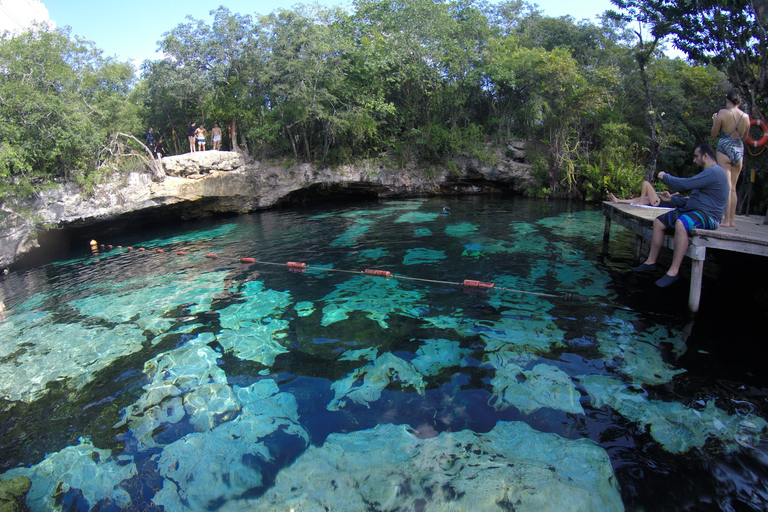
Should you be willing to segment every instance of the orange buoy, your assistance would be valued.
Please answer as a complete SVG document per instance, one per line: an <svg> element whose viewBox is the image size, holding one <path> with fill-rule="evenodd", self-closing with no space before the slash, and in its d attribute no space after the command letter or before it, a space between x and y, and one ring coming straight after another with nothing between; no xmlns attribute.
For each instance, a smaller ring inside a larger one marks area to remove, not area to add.
<svg viewBox="0 0 768 512"><path fill-rule="evenodd" d="M130 246L129 245L126 249L129 251L131 251L133 248Z"/></svg>
<svg viewBox="0 0 768 512"><path fill-rule="evenodd" d="M180 255L184 255L187 253L184 251L177 251L177 253L175 254Z"/></svg>
<svg viewBox="0 0 768 512"><path fill-rule="evenodd" d="M93 247L98 245L98 242L97 241L92 239L90 242L90 246Z"/></svg>
<svg viewBox="0 0 768 512"><path fill-rule="evenodd" d="M118 249L122 249L122 246L118 245L117 247Z"/></svg>
<svg viewBox="0 0 768 512"><path fill-rule="evenodd" d="M761 119L752 119L750 122L750 131L753 126L757 126L758 128L762 128L763 132L763 137L757 140L752 139L750 135L749 129L744 139L747 144L756 148L764 146L768 141L768 123Z"/></svg>
<svg viewBox="0 0 768 512"><path fill-rule="evenodd" d="M306 263L300 262L292 262L290 261L285 264L289 267L296 268L306 268Z"/></svg>
<svg viewBox="0 0 768 512"><path fill-rule="evenodd" d="M165 252L161 249L157 249L156 252L158 253L162 253Z"/></svg>
<svg viewBox="0 0 768 512"><path fill-rule="evenodd" d="M388 271L382 270L369 269L365 269L363 274L369 275L373 275L385 277L390 277L392 272Z"/></svg>
<svg viewBox="0 0 768 512"><path fill-rule="evenodd" d="M495 284L493 283L485 282L474 280L464 280L462 285L469 287L475 287L479 288L490 289L494 288Z"/></svg>
<svg viewBox="0 0 768 512"><path fill-rule="evenodd" d="M143 251L146 249L139 247L141 248L138 248L139 251Z"/></svg>
<svg viewBox="0 0 768 512"><path fill-rule="evenodd" d="M210 253L205 255L206 258L217 258L217 254Z"/></svg>
<svg viewBox="0 0 768 512"><path fill-rule="evenodd" d="M111 245L106 246L110 249L111 249L114 247Z"/></svg>
<svg viewBox="0 0 768 512"><path fill-rule="evenodd" d="M240 258L240 262L245 263L254 263L255 261L255 259L253 258Z"/></svg>

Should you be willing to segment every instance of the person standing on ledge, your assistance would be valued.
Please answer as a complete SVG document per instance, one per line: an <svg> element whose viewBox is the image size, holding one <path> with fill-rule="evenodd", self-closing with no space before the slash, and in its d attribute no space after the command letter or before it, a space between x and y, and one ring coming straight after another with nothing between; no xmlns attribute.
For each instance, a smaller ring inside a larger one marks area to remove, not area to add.
<svg viewBox="0 0 768 512"><path fill-rule="evenodd" d="M221 140L222 132L219 126L218 122L215 122L212 131L212 136L213 150L221 150L220 143L221 145Z"/></svg>
<svg viewBox="0 0 768 512"><path fill-rule="evenodd" d="M691 190L690 198L679 198L686 203L654 219L650 251L645 263L631 270L637 272L656 271L656 261L668 230L674 230L673 255L671 266L665 275L656 281L656 285L663 288L669 286L678 280L680 267L689 245L689 233L693 228L713 230L717 229L727 207L729 194L729 180L726 171L717 163L714 149L709 144L703 143L694 150L694 163L703 170L692 178L678 178L664 172L658 173L658 178L671 189L679 191Z"/></svg>
<svg viewBox="0 0 768 512"><path fill-rule="evenodd" d="M145 139L146 139L148 149L153 153L154 156L155 152L155 144L154 139L153 128L150 126L147 131L145 135Z"/></svg>
<svg viewBox="0 0 768 512"><path fill-rule="evenodd" d="M712 116L713 124L711 131L712 137L719 137L716 158L719 165L725 169L729 177L730 193L724 221L721 227L735 227L735 214L738 200L736 191L738 180L742 167L744 148L742 141L746 136L750 126L750 120L748 115L739 109L741 98L737 92L731 92L726 95L725 107Z"/></svg>
<svg viewBox="0 0 768 512"><path fill-rule="evenodd" d="M189 142L190 152L195 152L196 133L195 124L196 124L193 120L188 126L188 138Z"/></svg>

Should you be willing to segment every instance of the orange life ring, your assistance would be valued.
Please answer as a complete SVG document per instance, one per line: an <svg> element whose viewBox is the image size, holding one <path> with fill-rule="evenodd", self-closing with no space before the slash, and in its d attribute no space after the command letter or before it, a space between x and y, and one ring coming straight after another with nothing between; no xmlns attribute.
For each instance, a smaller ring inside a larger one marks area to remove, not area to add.
<svg viewBox="0 0 768 512"><path fill-rule="evenodd" d="M768 141L768 124L764 120L760 119L752 119L750 122L750 130L755 125L762 128L763 132L763 136L761 139L757 140L752 139L748 131L745 137L745 142L749 145L755 147L755 148L764 146Z"/></svg>

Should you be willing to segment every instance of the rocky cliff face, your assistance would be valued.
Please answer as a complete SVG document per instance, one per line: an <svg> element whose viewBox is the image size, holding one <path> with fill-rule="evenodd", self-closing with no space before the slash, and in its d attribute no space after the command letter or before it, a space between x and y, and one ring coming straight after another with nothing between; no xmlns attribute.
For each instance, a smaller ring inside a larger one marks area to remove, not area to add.
<svg viewBox="0 0 768 512"><path fill-rule="evenodd" d="M140 214L163 215L164 211L186 219L217 213L246 213L269 208L282 203L321 197L328 199L345 195L376 198L520 191L530 178L529 165L519 162L524 158L523 143L512 143L497 151L497 164L481 165L468 159L457 160L458 172L425 172L419 169L396 169L373 163L333 168L319 168L311 164L284 165L247 161L240 153L215 151L199 152L167 157L157 162L152 172L121 175L98 187L93 196L85 197L71 184L41 193L29 203L28 209L34 212L34 221L4 208L0 212L0 267L7 266L29 251L45 244L45 233L41 233L41 226L57 226L53 229L82 228L95 223L113 222L118 224Z"/></svg>

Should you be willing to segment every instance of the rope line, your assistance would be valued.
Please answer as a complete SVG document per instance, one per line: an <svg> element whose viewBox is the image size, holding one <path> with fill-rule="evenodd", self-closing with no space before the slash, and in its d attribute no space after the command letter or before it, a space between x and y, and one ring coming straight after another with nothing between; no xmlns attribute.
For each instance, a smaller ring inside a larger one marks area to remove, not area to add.
<svg viewBox="0 0 768 512"><path fill-rule="evenodd" d="M294 262L280 263L257 260L253 258L222 256L210 253L205 255L208 259L219 259L242 263L286 267L293 271L301 272L308 270L345 273L359 275L370 275L395 279L449 285L468 288L473 287L483 291L494 290L550 298L572 301L589 302L589 298L579 294L568 292L560 294L556 294L502 287L497 287L492 283L473 281L458 282L414 277L391 273L387 271L363 271L313 266ZM185 255L190 253L181 250L176 252L177 255ZM136 251L145 251L144 247L137 247ZM157 249L155 253L163 253L163 249ZM467 282L479 284L468 286ZM134 247L127 247L128 252ZM122 249L122 245L115 248ZM113 246L107 246L111 250Z"/></svg>

